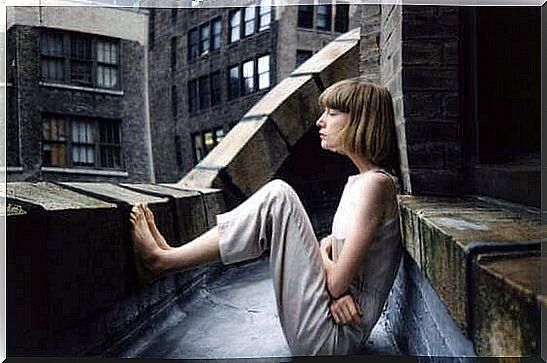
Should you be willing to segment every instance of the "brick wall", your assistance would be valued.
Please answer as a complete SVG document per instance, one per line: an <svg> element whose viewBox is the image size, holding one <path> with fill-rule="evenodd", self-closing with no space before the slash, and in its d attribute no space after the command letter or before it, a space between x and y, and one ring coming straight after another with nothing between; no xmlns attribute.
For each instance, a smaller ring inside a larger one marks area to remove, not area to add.
<svg viewBox="0 0 547 363"><path fill-rule="evenodd" d="M14 80L13 91L11 97L18 97L19 104L13 99L9 101L8 116L8 165L17 165L18 144L17 129L21 130L20 145L22 173L9 174L9 180L74 180L97 181L150 181L149 159L146 147L145 122L145 97L143 93L144 77L144 47L137 42L121 40L120 45L121 80L123 95L114 95L91 91L85 91L46 86L40 86L40 65L39 28L26 26L12 26L7 33L10 43L9 52L15 55L17 67L9 68ZM121 120L121 141L124 170L128 173L128 177L118 177L42 172L40 169L42 165L42 148L41 121L43 113Z"/></svg>
<svg viewBox="0 0 547 363"><path fill-rule="evenodd" d="M461 154L461 131L462 113L460 109L461 88L459 78L459 65L460 9L456 7L418 6L403 6L402 11L402 80L405 127L410 179L413 193L457 194L462 191Z"/></svg>

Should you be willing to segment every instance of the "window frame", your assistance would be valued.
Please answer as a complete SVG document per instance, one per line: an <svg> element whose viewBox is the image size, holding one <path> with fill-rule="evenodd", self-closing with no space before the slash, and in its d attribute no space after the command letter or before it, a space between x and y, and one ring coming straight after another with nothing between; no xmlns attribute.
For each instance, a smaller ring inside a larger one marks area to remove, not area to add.
<svg viewBox="0 0 547 363"><path fill-rule="evenodd" d="M257 21L258 25L257 26L257 32L261 32L270 29L271 24L274 16L274 9L271 0L260 0L258 7ZM269 19L270 20L266 23L268 24L263 24L262 19L267 15ZM263 12L264 7L265 8L269 9L268 10Z"/></svg>
<svg viewBox="0 0 547 363"><path fill-rule="evenodd" d="M41 161L43 166L76 169L115 170L119 171L125 169L123 156L121 120L117 119L111 119L87 117L83 117L72 115L66 115L50 113L43 113L41 117L41 128L42 132L41 139ZM61 165L46 162L44 152L47 144L63 144L65 147L65 163ZM47 140L44 136L44 125L47 121L51 124L53 120L64 122L65 132L65 140ZM93 143L75 141L73 137L74 129L74 125L78 122L85 122L91 124L91 128L93 135ZM93 145L93 157L94 163L86 165L74 161L73 154L76 145ZM117 133L117 144L103 140L101 134L101 123L109 123L110 127L115 126ZM119 166L106 166L103 162L103 154L108 149L116 149Z"/></svg>
<svg viewBox="0 0 547 363"><path fill-rule="evenodd" d="M121 43L119 39L83 33L68 31L61 31L53 29L43 28L40 33L40 80L44 82L50 82L63 84L80 87L110 90L122 90L121 63ZM63 72L62 79L54 79L46 77L44 73L44 61L53 59L61 61ZM60 36L62 39L63 48L60 54L49 54L45 52L43 46L44 38L50 35ZM106 87L99 84L98 73L98 68L102 66L106 68L115 69L117 84L113 87ZM99 41L114 46L116 54L116 63L111 63L103 61L99 61L98 46ZM90 79L89 83L83 82L79 82L74 78L72 73L74 64L77 63L83 64L88 63L90 67L89 75ZM73 45L83 40L90 41L90 59L78 58L73 55Z"/></svg>
<svg viewBox="0 0 547 363"><path fill-rule="evenodd" d="M325 31L332 31L332 20L333 12L332 5L330 4L318 4L316 8L315 9L315 20L314 24L316 29L318 30ZM324 17L327 22L327 26L323 27L319 27L320 17ZM320 14L320 9L328 9L327 14L321 13Z"/></svg>
<svg viewBox="0 0 547 363"><path fill-rule="evenodd" d="M195 132L191 133L191 140L193 152L194 164L195 165L205 158L220 142L226 136L226 132L224 126L220 126L218 127L208 128ZM206 138L206 134L211 134L213 142L213 146L208 151L205 140ZM203 150L203 154L201 158L198 157L198 151L196 145L196 139L199 139L201 146L201 150ZM223 134L219 141L218 132L222 131Z"/></svg>
<svg viewBox="0 0 547 363"><path fill-rule="evenodd" d="M241 40L242 38L242 34L241 30L242 24L242 13L241 9L236 9L229 12L228 21L228 44L233 44ZM233 20L231 20L235 17L236 13L238 17L238 22L237 24L233 24ZM233 39L234 29L237 29L237 39Z"/></svg>

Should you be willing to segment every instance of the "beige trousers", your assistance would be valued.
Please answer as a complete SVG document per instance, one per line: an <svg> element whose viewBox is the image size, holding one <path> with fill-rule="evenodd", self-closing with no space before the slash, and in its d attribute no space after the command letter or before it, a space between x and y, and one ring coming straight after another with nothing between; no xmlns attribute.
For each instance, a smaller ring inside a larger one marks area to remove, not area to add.
<svg viewBox="0 0 547 363"><path fill-rule="evenodd" d="M326 280L320 252L320 247L307 214L295 191L286 183L280 180L275 180L268 183L247 200L236 208L228 212L217 216L220 239L220 251L222 262L228 264L259 257L266 250L270 249L270 268L274 284L278 313L281 325L291 351L295 355L318 355L345 354L352 344L338 341L340 337L347 337L329 316L329 308L330 298L326 289Z"/></svg>

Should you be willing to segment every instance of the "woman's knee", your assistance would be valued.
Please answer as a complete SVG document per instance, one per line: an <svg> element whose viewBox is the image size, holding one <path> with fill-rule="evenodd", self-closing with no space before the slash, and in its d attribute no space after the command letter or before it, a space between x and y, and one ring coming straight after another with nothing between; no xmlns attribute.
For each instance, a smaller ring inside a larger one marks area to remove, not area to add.
<svg viewBox="0 0 547 363"><path fill-rule="evenodd" d="M286 182L280 179L274 179L266 184L265 187L269 189L274 195L280 195L293 197L297 195L293 188Z"/></svg>

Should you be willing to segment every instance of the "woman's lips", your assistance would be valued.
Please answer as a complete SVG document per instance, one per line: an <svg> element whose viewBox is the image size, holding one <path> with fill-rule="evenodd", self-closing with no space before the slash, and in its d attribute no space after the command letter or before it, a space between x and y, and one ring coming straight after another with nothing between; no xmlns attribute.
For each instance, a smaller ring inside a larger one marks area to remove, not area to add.
<svg viewBox="0 0 547 363"><path fill-rule="evenodd" d="M327 136L325 135L320 133L319 135L321 139L325 138Z"/></svg>

